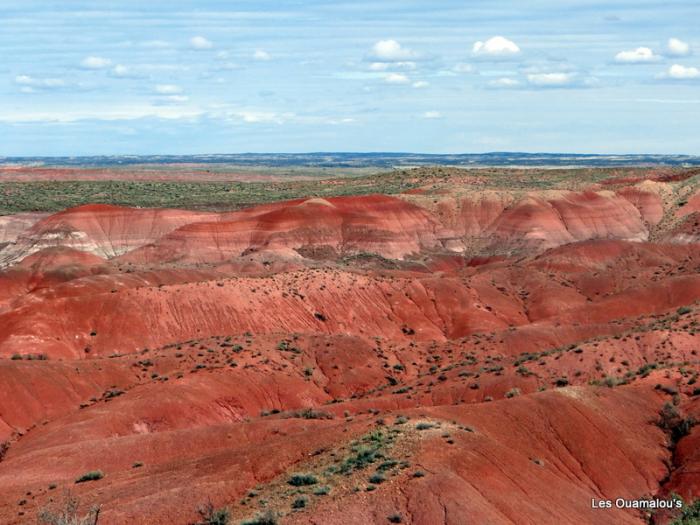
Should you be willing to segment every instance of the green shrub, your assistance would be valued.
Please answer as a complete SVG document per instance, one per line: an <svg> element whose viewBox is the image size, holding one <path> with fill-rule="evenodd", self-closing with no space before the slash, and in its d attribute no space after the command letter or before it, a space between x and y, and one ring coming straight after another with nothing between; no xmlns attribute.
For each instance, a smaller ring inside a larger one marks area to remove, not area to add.
<svg viewBox="0 0 700 525"><path fill-rule="evenodd" d="M684 419L676 407L673 404L666 402L658 415L661 415L657 421L657 425L671 436L672 445L676 443L683 437L689 434L696 421L691 417Z"/></svg>
<svg viewBox="0 0 700 525"><path fill-rule="evenodd" d="M300 497L295 499L291 505L293 509L298 509L305 508L307 504L307 500L308 501L306 497Z"/></svg>
<svg viewBox="0 0 700 525"><path fill-rule="evenodd" d="M104 477L104 473L99 470L91 471L84 474L76 479L75 482L76 484L90 481L94 481L102 479Z"/></svg>
<svg viewBox="0 0 700 525"><path fill-rule="evenodd" d="M383 483L386 479L381 473L376 473L369 477L368 481L373 484L379 484Z"/></svg>
<svg viewBox="0 0 700 525"><path fill-rule="evenodd" d="M262 514L261 514L250 520L243 521L240 525L277 525L278 523L277 515L272 511L269 510Z"/></svg>
<svg viewBox="0 0 700 525"><path fill-rule="evenodd" d="M689 505L684 505L680 515L670 524L672 525L696 525L700 524L700 499L696 499L693 504Z"/></svg>
<svg viewBox="0 0 700 525"><path fill-rule="evenodd" d="M293 474L287 482L287 483L293 486L307 486L317 484L318 480L316 476L312 474Z"/></svg>
<svg viewBox="0 0 700 525"><path fill-rule="evenodd" d="M389 459L381 463L377 468L377 470L382 471L388 470L398 465L398 461L393 459Z"/></svg>
<svg viewBox="0 0 700 525"><path fill-rule="evenodd" d="M505 397L508 398L512 398L520 395L521 393L520 389L518 388L513 388L505 393Z"/></svg>

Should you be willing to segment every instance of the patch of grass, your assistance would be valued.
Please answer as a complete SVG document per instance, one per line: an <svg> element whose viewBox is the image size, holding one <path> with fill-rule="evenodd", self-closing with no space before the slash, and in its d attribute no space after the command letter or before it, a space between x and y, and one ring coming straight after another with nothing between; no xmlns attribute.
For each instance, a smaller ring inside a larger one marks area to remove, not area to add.
<svg viewBox="0 0 700 525"><path fill-rule="evenodd" d="M511 398L521 395L521 392L519 388L513 388L505 393L505 397L510 399Z"/></svg>
<svg viewBox="0 0 700 525"><path fill-rule="evenodd" d="M360 470L377 461L380 456L380 453L377 447L369 446L361 446L354 449L353 454L345 459L339 468L339 472L343 474L347 474L354 470Z"/></svg>
<svg viewBox="0 0 700 525"><path fill-rule="evenodd" d="M689 434L696 421L691 417L687 418L683 418L677 408L672 403L665 403L660 412L657 424L661 429L665 431L670 435L673 447L683 437Z"/></svg>
<svg viewBox="0 0 700 525"><path fill-rule="evenodd" d="M321 496L328 495L330 492L330 488L327 486L320 486L313 491L313 494L317 496Z"/></svg>
<svg viewBox="0 0 700 525"><path fill-rule="evenodd" d="M684 505L679 516L670 524L672 525L696 525L700 524L700 499L696 499L692 504L688 505Z"/></svg>
<svg viewBox="0 0 700 525"><path fill-rule="evenodd" d="M123 395L125 393L123 390L117 389L110 389L104 393L104 398L107 400Z"/></svg>
<svg viewBox="0 0 700 525"><path fill-rule="evenodd" d="M292 503L291 507L294 509L300 509L305 508L309 500L305 497L297 497Z"/></svg>
<svg viewBox="0 0 700 525"><path fill-rule="evenodd" d="M381 463L377 468L378 471L383 471L388 470L398 465L398 461L393 459L389 459Z"/></svg>
<svg viewBox="0 0 700 525"><path fill-rule="evenodd" d="M315 475L311 474L301 474L297 473L292 475L287 482L289 485L296 486L307 486L314 485L318 483L318 479Z"/></svg>
<svg viewBox="0 0 700 525"><path fill-rule="evenodd" d="M91 471L84 474L77 478L74 482L77 484L90 481L96 481L104 478L104 473L99 470Z"/></svg>
<svg viewBox="0 0 700 525"><path fill-rule="evenodd" d="M379 473L375 473L369 477L368 481L373 484L380 484L387 480L386 479L383 474Z"/></svg>
<svg viewBox="0 0 700 525"><path fill-rule="evenodd" d="M241 525L278 525L278 519L276 514L273 511L269 510L251 519L241 522Z"/></svg>

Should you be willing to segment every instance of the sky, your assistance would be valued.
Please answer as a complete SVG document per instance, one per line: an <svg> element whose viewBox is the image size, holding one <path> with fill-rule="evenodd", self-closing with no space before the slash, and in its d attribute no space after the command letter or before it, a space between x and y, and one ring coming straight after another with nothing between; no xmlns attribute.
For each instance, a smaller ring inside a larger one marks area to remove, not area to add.
<svg viewBox="0 0 700 525"><path fill-rule="evenodd" d="M0 0L0 156L50 156L323 151L453 153L501 151L543 152L700 154L700 3L696 0L577 0L377 0L373 1L231 0Z"/></svg>

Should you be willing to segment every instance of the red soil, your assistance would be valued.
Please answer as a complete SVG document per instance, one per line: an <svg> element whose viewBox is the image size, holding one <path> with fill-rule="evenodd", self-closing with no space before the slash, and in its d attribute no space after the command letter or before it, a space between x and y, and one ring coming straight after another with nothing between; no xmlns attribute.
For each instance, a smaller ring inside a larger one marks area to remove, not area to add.
<svg viewBox="0 0 700 525"><path fill-rule="evenodd" d="M700 419L700 245L697 241L695 201L685 181L636 184L613 191L471 192L446 188L403 195L302 199L223 214L85 206L42 218L5 218L7 245L0 253L5 268L0 274L0 524L36 523L37 512L63 505L65 489L80 497L82 513L92 504L101 505L100 524L185 524L197 522L196 507L207 501L230 508L234 524L268 510L285 523L390 523L430 524L493 523L668 523L674 513L591 508L591 499L683 496L688 502L700 496L700 429L690 418ZM318 480L312 487L293 487L286 482L294 472L312 473ZM104 479L75 484L76 477L101 469ZM673 433L670 427L684 420L687 432Z"/></svg>

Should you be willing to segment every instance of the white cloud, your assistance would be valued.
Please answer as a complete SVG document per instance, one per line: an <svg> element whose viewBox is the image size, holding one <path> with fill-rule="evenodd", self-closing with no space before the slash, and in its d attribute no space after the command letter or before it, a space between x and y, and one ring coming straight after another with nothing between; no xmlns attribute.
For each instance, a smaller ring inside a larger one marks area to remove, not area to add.
<svg viewBox="0 0 700 525"><path fill-rule="evenodd" d="M412 84L412 86L413 88L420 89L428 87L430 85L429 82L425 81L417 81Z"/></svg>
<svg viewBox="0 0 700 525"><path fill-rule="evenodd" d="M688 67L678 64L673 64L669 69L666 76L672 79L681 80L697 79L700 78L700 70L696 67Z"/></svg>
<svg viewBox="0 0 700 525"><path fill-rule="evenodd" d="M183 95L171 95L163 98L162 101L169 103L175 103L180 104L188 101L190 97Z"/></svg>
<svg viewBox="0 0 700 525"><path fill-rule="evenodd" d="M521 51L518 45L512 41L501 36L495 36L483 42L479 41L474 43L472 51L475 56L486 57L510 57L518 55Z"/></svg>
<svg viewBox="0 0 700 525"><path fill-rule="evenodd" d="M182 93L183 90L180 86L172 84L160 84L155 86L154 90L159 94L164 95L174 95Z"/></svg>
<svg viewBox="0 0 700 525"><path fill-rule="evenodd" d="M661 58L653 52L649 47L639 47L634 50L626 51L622 51L616 54L615 61L621 63L633 64L655 62Z"/></svg>
<svg viewBox="0 0 700 525"><path fill-rule="evenodd" d="M243 110L241 111L235 111L230 113L230 117L232 118L241 120L246 123L272 123L281 124L290 119L294 118L294 114L290 113L285 113L281 114L274 112L247 110Z"/></svg>
<svg viewBox="0 0 700 525"><path fill-rule="evenodd" d="M186 97L178 95L160 97L148 104L127 104L118 106L104 105L90 105L82 107L57 107L48 111L19 109L0 105L0 122L17 123L50 122L65 123L94 120L103 121L129 121L150 118L180 120L194 120L200 118L218 119L249 124L275 124L280 125L290 122L337 125L354 123L354 118L311 115L298 115L292 112L280 112L241 107L227 104L210 104L202 107L187 101Z"/></svg>
<svg viewBox="0 0 700 525"><path fill-rule="evenodd" d="M423 113L422 117L425 119L438 119L442 118L443 114L438 111L427 111Z"/></svg>
<svg viewBox="0 0 700 525"><path fill-rule="evenodd" d="M125 77L130 75L130 69L126 66L119 64L117 64L113 69L112 71L115 76L121 77Z"/></svg>
<svg viewBox="0 0 700 525"><path fill-rule="evenodd" d="M81 66L87 69L102 69L110 66L112 62L108 59L103 57L95 56L89 56L81 61Z"/></svg>
<svg viewBox="0 0 700 525"><path fill-rule="evenodd" d="M125 106L115 107L108 106L83 108L57 109L53 111L29 111L23 110L15 112L9 111L0 111L0 122L74 122L86 120L120 121L146 118L177 119L198 118L206 113L200 109L183 106L160 105L138 105L130 104Z"/></svg>
<svg viewBox="0 0 700 525"><path fill-rule="evenodd" d="M667 43L666 54L670 56L679 57L687 56L691 54L691 48L689 44L676 38L670 38Z"/></svg>
<svg viewBox="0 0 700 525"><path fill-rule="evenodd" d="M270 54L264 50L260 49L259 49L254 52L253 57L256 60L263 61L267 61L272 59L270 58L272 58Z"/></svg>
<svg viewBox="0 0 700 525"><path fill-rule="evenodd" d="M120 64L118 64L114 67L113 71L115 75L119 76L123 76L128 75L129 71L128 67L125 66Z"/></svg>
<svg viewBox="0 0 700 525"><path fill-rule="evenodd" d="M204 50L213 48L213 43L205 37L201 36L194 36L189 41L192 48L199 50Z"/></svg>
<svg viewBox="0 0 700 525"><path fill-rule="evenodd" d="M406 61L417 57L417 53L409 49L403 47L398 41L391 39L387 40L381 40L375 43L372 49L372 56L382 61L389 62L395 62Z"/></svg>
<svg viewBox="0 0 700 525"><path fill-rule="evenodd" d="M390 65L389 63L385 62L374 62L369 65L369 69L372 71L384 71L388 69Z"/></svg>
<svg viewBox="0 0 700 525"><path fill-rule="evenodd" d="M506 77L501 77L503 78L496 79L489 82L489 86L496 88L514 88L520 85L519 81L515 79Z"/></svg>
<svg viewBox="0 0 700 525"><path fill-rule="evenodd" d="M372 71L384 71L392 69L396 69L413 70L416 68L416 63L412 61L407 61L403 62L374 62L369 65L369 69Z"/></svg>
<svg viewBox="0 0 700 525"><path fill-rule="evenodd" d="M391 84L405 84L410 82L410 79L406 75L399 73L389 73L384 76L384 81Z"/></svg>
<svg viewBox="0 0 700 525"><path fill-rule="evenodd" d="M64 80L55 78L43 78L39 79L26 75L19 75L15 77L15 83L20 86L20 91L23 93L34 93L38 91L52 90L62 88L67 85Z"/></svg>
<svg viewBox="0 0 700 525"><path fill-rule="evenodd" d="M542 87L554 87L567 86L572 84L575 78L575 74L571 73L539 73L535 74L531 74L527 75L528 82L532 85Z"/></svg>

